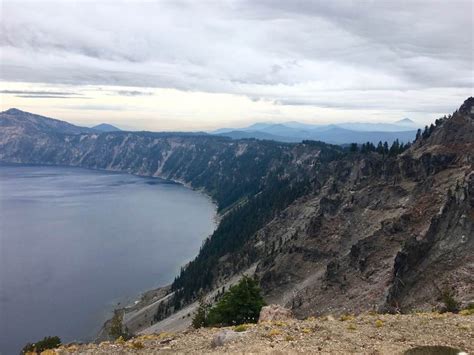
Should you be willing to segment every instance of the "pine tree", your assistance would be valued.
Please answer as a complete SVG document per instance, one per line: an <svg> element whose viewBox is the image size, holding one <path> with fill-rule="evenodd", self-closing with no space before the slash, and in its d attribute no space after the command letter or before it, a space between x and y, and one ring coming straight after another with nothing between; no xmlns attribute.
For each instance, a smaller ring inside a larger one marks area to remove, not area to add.
<svg viewBox="0 0 474 355"><path fill-rule="evenodd" d="M392 144L391 148L390 146L389 154L392 156L398 155L400 146L398 139L396 139Z"/></svg>
<svg viewBox="0 0 474 355"><path fill-rule="evenodd" d="M377 146L376 150L379 154L383 154L384 152L384 147L382 142L380 140Z"/></svg>
<svg viewBox="0 0 474 355"><path fill-rule="evenodd" d="M210 307L210 305L205 302L203 298L202 297L199 301L199 307L192 320L192 326L197 329L198 328L205 327L207 324L207 317Z"/></svg>
<svg viewBox="0 0 474 355"><path fill-rule="evenodd" d="M416 140L417 140L421 137L422 133L421 129L418 129L416 135Z"/></svg>
<svg viewBox="0 0 474 355"><path fill-rule="evenodd" d="M265 303L261 295L261 290L256 281L250 277L244 276L237 285L233 286L227 291L216 305L210 309L206 321L210 325L231 325L247 323L254 323L258 321L260 310L265 304Z"/></svg>
<svg viewBox="0 0 474 355"><path fill-rule="evenodd" d="M423 139L425 139L429 137L429 130L428 126L425 126L425 128L422 134Z"/></svg>

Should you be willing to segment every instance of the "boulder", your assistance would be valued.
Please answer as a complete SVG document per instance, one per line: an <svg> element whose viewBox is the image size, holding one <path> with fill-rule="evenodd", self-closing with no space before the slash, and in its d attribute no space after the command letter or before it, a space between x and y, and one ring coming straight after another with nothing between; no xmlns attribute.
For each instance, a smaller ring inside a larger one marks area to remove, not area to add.
<svg viewBox="0 0 474 355"><path fill-rule="evenodd" d="M222 346L228 343L238 337L239 334L237 332L227 329L221 331L215 335L214 336L211 342L211 346L214 347L212 348Z"/></svg>
<svg viewBox="0 0 474 355"><path fill-rule="evenodd" d="M263 322L272 321L284 321L294 319L293 314L291 310L278 305L273 304L268 306L262 307L259 317L259 323Z"/></svg>

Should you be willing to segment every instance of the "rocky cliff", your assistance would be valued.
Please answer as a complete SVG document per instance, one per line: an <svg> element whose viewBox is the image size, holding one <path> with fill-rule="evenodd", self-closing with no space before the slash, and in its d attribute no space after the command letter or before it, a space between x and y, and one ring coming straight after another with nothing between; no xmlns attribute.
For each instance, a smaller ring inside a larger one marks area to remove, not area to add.
<svg viewBox="0 0 474 355"><path fill-rule="evenodd" d="M216 200L223 218L215 233L204 245L196 259L183 269L166 296L147 304L148 310L132 328L137 332L179 310L189 313L189 307L201 293L217 297L217 291L244 271L258 276L268 301L289 306L300 317L330 313L362 312L368 310L396 310L429 309L439 306L443 292L447 291L462 304L474 300L474 172L474 98L469 98L453 116L440 120L415 141L410 149L398 155L373 152L350 152L338 147L316 142L292 144L253 140L232 140L208 135L116 132L99 133L81 130L73 131L24 121L25 114L10 110L0 114L0 161L11 162L78 166L162 177L177 180L197 189L202 189Z"/></svg>

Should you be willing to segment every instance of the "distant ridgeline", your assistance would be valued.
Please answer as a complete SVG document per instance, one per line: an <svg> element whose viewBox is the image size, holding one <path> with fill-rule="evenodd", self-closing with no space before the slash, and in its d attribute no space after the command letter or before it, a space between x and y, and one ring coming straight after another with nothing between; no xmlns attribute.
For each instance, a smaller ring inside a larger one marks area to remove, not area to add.
<svg viewBox="0 0 474 355"><path fill-rule="evenodd" d="M299 144L250 139L237 140L205 134L130 132L99 132L16 110L0 113L0 161L10 162L77 166L118 171L177 180L197 189L202 189L215 200L222 218L214 234L205 241L197 257L183 268L172 284L173 295L156 316L155 322L188 304L228 279L253 265L267 298L291 306L297 315L323 313L329 310L408 309L414 306L435 303L439 293L432 288L454 287L461 301L474 296L471 279L474 272L460 272L461 265L474 265L472 220L456 223L467 213L472 213L474 187L472 174L474 126L471 110L472 97L454 115L436 121L436 125L419 132L414 144L371 142L343 147L315 141L304 141Z"/></svg>

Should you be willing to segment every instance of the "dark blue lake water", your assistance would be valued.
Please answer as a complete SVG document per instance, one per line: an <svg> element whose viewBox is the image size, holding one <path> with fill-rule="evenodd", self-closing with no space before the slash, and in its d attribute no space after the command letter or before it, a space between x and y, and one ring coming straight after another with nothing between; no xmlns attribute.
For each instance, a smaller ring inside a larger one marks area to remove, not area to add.
<svg viewBox="0 0 474 355"><path fill-rule="evenodd" d="M23 166L0 166L0 354L17 354L25 342L33 342L47 335L58 335L65 341L92 339L115 306L136 298L140 292L171 282L181 266L196 255L202 242L214 229L215 207L207 197L177 184L169 183L157 179L74 168Z"/></svg>

